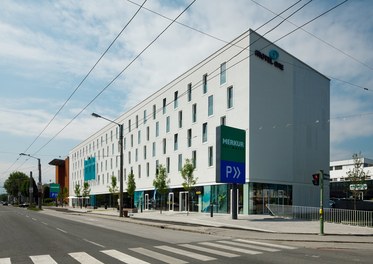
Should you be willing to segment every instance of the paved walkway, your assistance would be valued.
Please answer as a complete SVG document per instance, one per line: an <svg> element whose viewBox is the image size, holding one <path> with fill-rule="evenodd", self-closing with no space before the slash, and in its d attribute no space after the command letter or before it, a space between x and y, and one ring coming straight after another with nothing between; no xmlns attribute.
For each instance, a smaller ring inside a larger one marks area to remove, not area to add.
<svg viewBox="0 0 373 264"><path fill-rule="evenodd" d="M289 219L279 218L267 215L238 215L238 220L233 220L231 215L223 214L214 214L212 218L210 214L200 213L191 213L187 214L183 212L162 211L162 215L159 211L145 211L132 214L127 218L122 218L129 221L137 220L147 222L148 224L157 223L181 225L228 228L233 229L258 231L267 233L282 234L317 235L320 231L320 225L319 221L309 221ZM373 242L373 228L353 226L349 225L328 223L324 223L324 231L325 235L342 236L350 236L365 237ZM110 208L106 210L104 209L89 209L71 208L67 208L72 211L90 214L95 214L115 217L119 217L119 212L115 209Z"/></svg>

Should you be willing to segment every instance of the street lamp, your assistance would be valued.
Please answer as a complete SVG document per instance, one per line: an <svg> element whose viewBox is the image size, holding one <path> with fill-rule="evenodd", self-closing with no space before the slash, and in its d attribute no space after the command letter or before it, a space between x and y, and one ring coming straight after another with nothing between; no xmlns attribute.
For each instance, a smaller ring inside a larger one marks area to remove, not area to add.
<svg viewBox="0 0 373 264"><path fill-rule="evenodd" d="M92 116L106 120L119 126L119 136L120 156L120 184L119 203L119 217L123 217L123 124L120 124L114 121L101 116L95 113L92 113Z"/></svg>
<svg viewBox="0 0 373 264"><path fill-rule="evenodd" d="M42 208L42 191L41 174L41 165L40 158L36 158L36 157L30 155L30 154L21 153L18 155L23 156L27 156L38 160L38 170L39 174L38 187L38 206L41 211Z"/></svg>

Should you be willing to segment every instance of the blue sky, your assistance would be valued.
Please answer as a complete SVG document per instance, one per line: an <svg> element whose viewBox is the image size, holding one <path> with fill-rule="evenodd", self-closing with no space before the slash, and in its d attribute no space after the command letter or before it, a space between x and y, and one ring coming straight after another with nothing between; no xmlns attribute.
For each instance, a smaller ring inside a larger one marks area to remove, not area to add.
<svg viewBox="0 0 373 264"><path fill-rule="evenodd" d="M170 1L148 0L144 5L148 10L142 9L58 115L38 139L34 141L135 12L143 1L134 0L102 1L9 1L3 0L0 4L0 171L0 187L12 171L17 170L37 175L37 161L18 156L22 151L41 158L43 182L47 183L54 180L54 167L47 164L54 158L65 158L73 147L106 124L105 120L93 119L90 114L95 112L114 119L200 61L232 39L250 28L255 29L297 1L198 0L177 20L184 25L174 24L133 64L67 127L56 136L59 131L75 116L149 43L168 25L170 21L150 11L156 12L173 20L191 1ZM373 40L373 2L369 0L349 1L290 35L275 43L331 79L331 135L330 160L349 159L354 153L361 152L365 157L373 158L373 52L371 52ZM331 1L314 0L274 30L265 36L268 40L275 41L298 26L302 25L342 1ZM280 22L282 18L278 18L258 31L262 35ZM308 2L304 0L282 15L286 16Z"/></svg>

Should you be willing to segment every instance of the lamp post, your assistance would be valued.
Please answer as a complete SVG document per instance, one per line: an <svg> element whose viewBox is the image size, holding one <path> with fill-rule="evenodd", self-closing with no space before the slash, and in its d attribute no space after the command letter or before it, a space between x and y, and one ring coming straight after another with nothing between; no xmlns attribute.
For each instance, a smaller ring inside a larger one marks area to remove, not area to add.
<svg viewBox="0 0 373 264"><path fill-rule="evenodd" d="M114 121L101 116L95 113L92 113L92 116L106 120L119 126L119 136L120 156L120 184L119 203L119 217L123 217L123 124L120 124Z"/></svg>
<svg viewBox="0 0 373 264"><path fill-rule="evenodd" d="M42 207L42 191L41 174L41 165L40 158L35 157L25 153L21 153L18 155L23 156L27 156L31 158L37 159L38 161L38 170L39 174L38 185L38 207L41 211Z"/></svg>

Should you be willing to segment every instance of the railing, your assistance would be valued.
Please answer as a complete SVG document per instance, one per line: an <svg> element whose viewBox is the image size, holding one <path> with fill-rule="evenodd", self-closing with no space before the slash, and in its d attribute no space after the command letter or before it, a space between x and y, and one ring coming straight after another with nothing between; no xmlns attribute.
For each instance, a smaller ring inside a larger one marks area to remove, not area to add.
<svg viewBox="0 0 373 264"><path fill-rule="evenodd" d="M346 224L351 225L373 227L373 212L371 211L350 210L330 208L324 208L324 221L326 222ZM296 206L289 205L267 204L268 210L275 216L306 220L315 221L319 220L319 212L320 208L316 207L312 207Z"/></svg>

